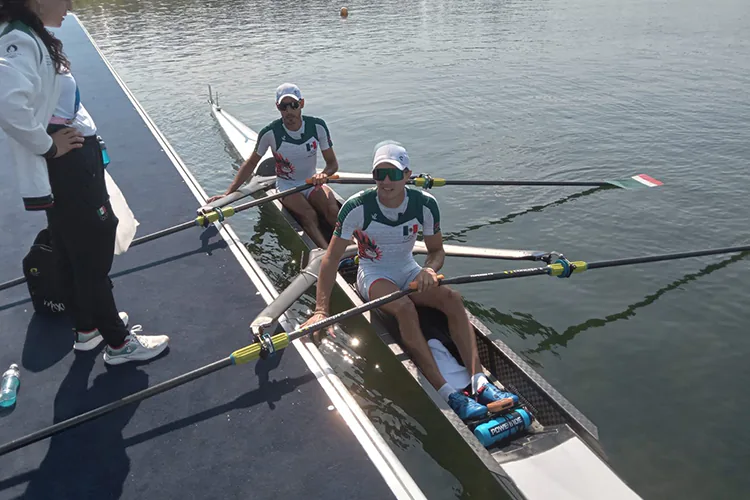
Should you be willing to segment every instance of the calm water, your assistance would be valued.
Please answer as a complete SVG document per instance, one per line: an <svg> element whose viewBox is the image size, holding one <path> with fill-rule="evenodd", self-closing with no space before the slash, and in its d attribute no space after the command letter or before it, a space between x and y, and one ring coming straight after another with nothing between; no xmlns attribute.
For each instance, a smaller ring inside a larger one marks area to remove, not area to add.
<svg viewBox="0 0 750 500"><path fill-rule="evenodd" d="M206 106L207 84L219 91L223 107L257 130L276 117L272 92L281 81L298 82L307 100L306 112L327 120L342 170L366 172L374 143L388 137L402 141L410 151L416 171L453 178L612 179L644 172L665 182L663 189L596 191L548 188L437 188L445 236L453 242L481 246L559 250L571 259L596 260L748 243L750 131L750 4L745 0L636 0L629 2L578 0L424 2L410 1L350 2L348 20L338 18L338 2L124 0L76 2L77 13L111 62L199 180L211 193L223 191L238 167ZM750 259L726 256L594 271L566 280L539 277L461 287L471 309L598 425L614 468L645 498L737 498L750 491L747 381L750 377L749 295ZM356 351L367 359L350 364L329 356L390 443L431 498L483 497L487 479L473 473L456 443L441 436L443 428L431 418L428 403L394 376L386 377L388 356L375 341ZM300 248L267 212L245 213L233 225L280 287L296 269ZM496 270L515 265L453 258L444 267L447 275ZM339 189L346 196L358 188Z"/></svg>

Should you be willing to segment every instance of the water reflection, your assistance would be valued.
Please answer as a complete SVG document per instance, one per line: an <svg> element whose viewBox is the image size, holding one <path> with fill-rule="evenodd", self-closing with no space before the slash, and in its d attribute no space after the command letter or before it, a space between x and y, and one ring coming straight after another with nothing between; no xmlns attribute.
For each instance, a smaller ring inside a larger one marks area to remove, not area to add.
<svg viewBox="0 0 750 500"><path fill-rule="evenodd" d="M609 187L598 187L570 195L546 204L537 205L525 210L509 214L497 220L485 222L479 224L468 226L460 231L452 231L443 233L445 242L467 243L465 236L469 233L484 228L496 225L500 225L512 222L516 218L535 212L541 212L548 208L562 205L573 200L587 196L606 189L613 189Z"/></svg>
<svg viewBox="0 0 750 500"><path fill-rule="evenodd" d="M688 274L648 295L620 312L608 315L603 318L591 318L579 324L571 326L560 332L553 328L542 324L535 320L530 314L521 312L504 313L493 307L487 307L477 302L465 299L466 309L479 318L506 327L523 339L539 336L543 338L535 348L522 350L518 353L529 363L538 367L542 366L532 355L547 351L559 357L560 353L556 349L562 347L566 347L576 336L585 331L602 327L608 324L635 316L637 310L652 304L666 293L714 272L724 268L749 256L750 252L743 252L706 266L697 272Z"/></svg>

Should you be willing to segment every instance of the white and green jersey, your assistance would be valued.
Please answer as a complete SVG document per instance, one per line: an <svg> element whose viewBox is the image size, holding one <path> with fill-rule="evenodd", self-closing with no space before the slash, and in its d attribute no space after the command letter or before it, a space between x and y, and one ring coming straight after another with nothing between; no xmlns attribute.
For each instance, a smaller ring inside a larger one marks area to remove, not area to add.
<svg viewBox="0 0 750 500"><path fill-rule="evenodd" d="M276 161L277 188L281 190L304 184L305 180L316 173L317 155L318 150L324 151L333 146L327 126L322 119L309 116L302 116L302 125L298 131L290 131L284 125L281 119L277 119L259 132L255 152L262 157L270 147Z"/></svg>
<svg viewBox="0 0 750 500"><path fill-rule="evenodd" d="M420 229L426 237L440 232L440 214L436 199L425 191L405 188L406 194L404 201L399 208L389 208L382 205L378 199L376 188L370 188L354 195L347 200L340 210L333 235L349 240L354 237L358 243L359 266L366 274L391 275L401 269L411 269L415 263L412 252Z"/></svg>

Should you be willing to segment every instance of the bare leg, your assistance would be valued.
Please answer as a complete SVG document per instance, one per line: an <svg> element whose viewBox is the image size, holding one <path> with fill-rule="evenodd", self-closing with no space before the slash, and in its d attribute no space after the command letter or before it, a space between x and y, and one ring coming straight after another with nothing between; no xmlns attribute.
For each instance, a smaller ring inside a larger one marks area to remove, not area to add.
<svg viewBox="0 0 750 500"><path fill-rule="evenodd" d="M418 317L414 303L406 297L402 298L381 306L382 310L396 317L405 347L425 376L435 389L439 390L446 382L439 370L419 325ZM391 281L384 279L379 279L372 284L368 293L370 301L398 290L397 286Z"/></svg>
<svg viewBox="0 0 750 500"><path fill-rule="evenodd" d="M335 196L332 190L327 185L321 185L319 188L312 191L308 200L318 213L323 215L325 219L331 227L335 226L338 217L339 207Z"/></svg>
<svg viewBox="0 0 750 500"><path fill-rule="evenodd" d="M327 249L329 241L323 236L318 223L318 217L315 210L302 193L296 193L282 198L282 204L293 214L316 245L323 249Z"/></svg>
<svg viewBox="0 0 750 500"><path fill-rule="evenodd" d="M468 371L473 375L482 372L481 366L478 356L478 349L474 332L465 310L460 294L446 286L441 286L419 293L413 293L409 297L416 305L427 306L443 311L447 315L449 330L452 338L456 345Z"/></svg>

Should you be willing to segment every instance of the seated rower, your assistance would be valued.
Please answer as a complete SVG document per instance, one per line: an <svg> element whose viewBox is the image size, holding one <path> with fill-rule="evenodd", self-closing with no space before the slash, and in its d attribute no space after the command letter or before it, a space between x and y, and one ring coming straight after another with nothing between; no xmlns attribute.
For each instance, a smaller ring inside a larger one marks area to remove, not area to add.
<svg viewBox="0 0 750 500"><path fill-rule="evenodd" d="M369 301L408 287L411 282L416 282L418 291L382 306L383 310L397 319L404 346L428 380L454 411L464 420L482 418L488 414L487 404L517 402L516 395L502 391L488 381L482 371L475 337L459 293L445 286L438 286L437 271L442 267L445 255L440 228L440 216L437 201L433 196L421 190L405 188L410 177L409 158L406 150L399 143L385 142L376 149L371 170L377 187L359 192L348 199L339 212L334 233L321 265L316 294L316 310L305 325L320 321L329 315L329 303L340 259L353 238L357 240L359 261L356 285L361 296ZM447 315L450 334L471 376L471 398L459 388L450 386L441 373L421 329L415 306L428 306L442 311ZM424 267L419 266L412 253L420 228L428 251Z"/></svg>
<svg viewBox="0 0 750 500"><path fill-rule="evenodd" d="M305 183L306 179L312 178L314 186L300 193L295 193L281 199L282 204L291 212L300 223L305 231L320 248L327 248L328 242L319 226L318 213L333 227L336 221L338 210L338 205L332 190L323 184L328 176L333 175L338 169L338 163L332 147L332 141L326 124L322 119L310 116L301 116L305 101L302 97L300 89L295 84L285 83L276 88L276 105L281 115L280 119L275 120L260 131L254 150L248 159L243 163L231 184L224 194L209 198L208 204L238 190L252 175L258 163L270 147L276 162L276 190L283 191L293 188ZM319 148L326 163L326 168L320 173L316 173L317 153Z"/></svg>

